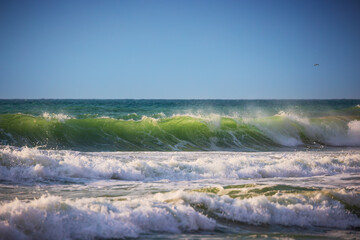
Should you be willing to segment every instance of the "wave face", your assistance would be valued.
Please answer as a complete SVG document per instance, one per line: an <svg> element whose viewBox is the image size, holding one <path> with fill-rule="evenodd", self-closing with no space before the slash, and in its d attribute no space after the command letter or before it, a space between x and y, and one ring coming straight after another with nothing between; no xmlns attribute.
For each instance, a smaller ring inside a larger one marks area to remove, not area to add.
<svg viewBox="0 0 360 240"><path fill-rule="evenodd" d="M243 100L0 100L0 144L21 147L26 146L47 149L64 149L84 151L205 151L213 150L240 151L266 151L299 148L348 147L360 147L360 100L304 100L300 101L262 100L247 101Z"/></svg>
<svg viewBox="0 0 360 240"><path fill-rule="evenodd" d="M72 119L67 116L53 116L48 114L38 117L21 114L6 114L0 115L0 137L2 145L38 147L49 149L67 149L87 151L186 151L203 150L228 150L243 151L270 150L288 147L313 147L317 148L325 146L360 146L360 117L329 117L308 119L282 112L274 116L268 117L247 119L214 115L204 117L183 115L159 118L143 117L139 120L129 120L106 118L96 118Z"/></svg>

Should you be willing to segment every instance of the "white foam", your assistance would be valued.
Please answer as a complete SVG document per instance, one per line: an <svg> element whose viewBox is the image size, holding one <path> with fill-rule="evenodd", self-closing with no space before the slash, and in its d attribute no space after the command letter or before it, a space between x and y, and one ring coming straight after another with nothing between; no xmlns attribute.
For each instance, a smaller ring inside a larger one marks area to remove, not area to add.
<svg viewBox="0 0 360 240"><path fill-rule="evenodd" d="M120 152L108 153L102 152L90 153L62 150L41 150L33 148L19 148L5 147L0 149L0 179L14 181L36 181L46 179L78 178L101 179L117 179L139 181L152 181L167 179L176 181L185 180L208 179L268 178L279 177L302 177L326 175L333 175L345 173L360 173L360 151L336 152L314 152L254 153L198 152Z"/></svg>
<svg viewBox="0 0 360 240"><path fill-rule="evenodd" d="M189 206L181 205L177 206L163 202L144 200L122 201L112 202L105 199L97 199L89 198L73 200L65 199L54 196L42 196L41 198L28 202L16 200L3 204L0 209L0 236L11 236L15 239L19 239L27 237L33 239L80 239L111 238L138 237L140 233L160 232L177 233L201 230L212 230L215 226L215 221L209 219Z"/></svg>
<svg viewBox="0 0 360 240"><path fill-rule="evenodd" d="M201 193L190 193L182 191L165 194L157 194L156 196L159 200L166 201L180 202L183 201L191 204L195 206L201 206L209 212L218 216L229 220L252 224L278 224L288 226L310 227L314 226L340 228L344 229L360 226L360 220L356 215L352 214L338 201L334 200L327 194L320 192L313 194L304 195L298 194L276 194L270 197L262 196L244 199L233 199L228 196L218 196ZM347 193L343 192L343 198L354 193ZM358 194L356 199L359 200Z"/></svg>
<svg viewBox="0 0 360 240"><path fill-rule="evenodd" d="M336 229L346 229L360 227L360 219L345 208L343 202L358 207L360 198L359 194L351 191L339 190L309 192L308 194L278 193L272 196L258 196L242 199L233 199L226 195L221 196L213 194L179 190L178 191L148 195L121 201L111 201L105 198L92 198L66 199L55 196L45 195L37 199L26 201L15 200L0 204L0 239L80 239L136 237L153 232L178 233L190 232L202 230L213 231L219 227L215 220L207 215L242 223L256 225L263 224L305 227L330 227Z"/></svg>
<svg viewBox="0 0 360 240"><path fill-rule="evenodd" d="M48 120L52 120L55 119L60 121L63 122L65 120L71 119L71 117L65 114L59 113L60 114L52 113L44 112L42 116L44 116L42 117Z"/></svg>

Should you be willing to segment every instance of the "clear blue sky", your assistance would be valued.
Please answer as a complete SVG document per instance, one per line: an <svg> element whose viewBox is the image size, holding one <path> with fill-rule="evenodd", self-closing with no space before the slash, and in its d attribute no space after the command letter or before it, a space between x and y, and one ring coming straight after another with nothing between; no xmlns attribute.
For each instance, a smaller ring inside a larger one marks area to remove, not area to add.
<svg viewBox="0 0 360 240"><path fill-rule="evenodd" d="M209 0L127 1L33 1L1 0L0 5L0 98L170 98L183 99L192 98L219 99L360 98L360 1L304 0L289 0L279 1L263 0L213 1ZM321 64L314 68L315 63Z"/></svg>

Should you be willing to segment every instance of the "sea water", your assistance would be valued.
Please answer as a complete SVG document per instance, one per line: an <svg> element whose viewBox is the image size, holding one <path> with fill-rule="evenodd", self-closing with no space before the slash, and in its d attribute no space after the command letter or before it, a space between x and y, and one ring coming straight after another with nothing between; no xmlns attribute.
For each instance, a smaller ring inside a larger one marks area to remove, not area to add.
<svg viewBox="0 0 360 240"><path fill-rule="evenodd" d="M360 238L360 100L0 100L0 239L119 239L128 238L151 239L257 239L268 238L277 239Z"/></svg>

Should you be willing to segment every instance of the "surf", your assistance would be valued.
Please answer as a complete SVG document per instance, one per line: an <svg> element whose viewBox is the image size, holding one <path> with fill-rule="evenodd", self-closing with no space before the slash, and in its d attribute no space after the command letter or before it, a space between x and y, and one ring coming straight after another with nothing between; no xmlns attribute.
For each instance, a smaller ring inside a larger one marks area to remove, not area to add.
<svg viewBox="0 0 360 240"><path fill-rule="evenodd" d="M88 151L204 151L218 150L233 151L266 151L287 148L294 148L298 147L309 148L336 147L360 147L360 117L354 116L330 116L314 118L308 118L282 112L273 116L252 118L238 116L234 117L213 114L202 116L180 114L167 117L161 114L158 118L143 116L138 120L131 119L97 118L75 118L62 114L51 114L47 113L40 116L36 116L24 114L0 114L0 143L4 145L36 147L47 149L62 149Z"/></svg>

